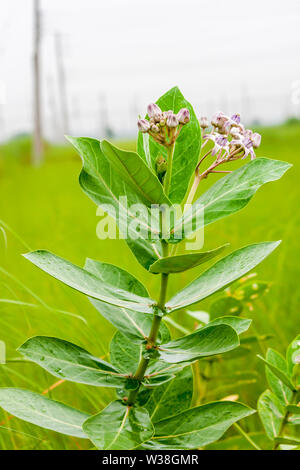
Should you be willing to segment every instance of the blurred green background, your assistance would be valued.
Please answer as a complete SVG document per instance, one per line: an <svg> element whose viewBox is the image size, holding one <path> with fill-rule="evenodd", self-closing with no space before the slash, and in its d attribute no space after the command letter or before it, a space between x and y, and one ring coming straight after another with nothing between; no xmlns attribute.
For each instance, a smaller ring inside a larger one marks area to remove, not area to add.
<svg viewBox="0 0 300 470"><path fill-rule="evenodd" d="M45 248L81 266L88 257L115 264L128 270L148 286L151 296L156 297L159 284L159 278L148 273L138 264L124 241L114 240L100 241L95 234L99 219L96 215L96 207L82 191L78 183L81 160L69 146L55 147L46 144L46 162L39 168L30 167L31 141L28 136L20 136L0 147L0 340L5 341L7 362L0 366L0 386L17 386L39 392L88 412L95 413L104 407L113 398L114 390L66 383L62 383L35 365L23 362L16 350L27 338L37 335L46 335L60 337L84 347L97 356L106 357L114 329L92 306L86 297L68 288L36 268L20 255L32 249ZM261 188L246 208L234 215L216 222L205 230L205 249L214 248L226 242L230 243L230 251L251 243L282 239L282 245L256 270L259 279L273 282L270 292L254 304L254 311L246 314L254 319L255 328L259 334L271 334L273 338L261 346L264 350L269 344L282 352L300 329L299 312L299 234L300 122L292 121L283 125L259 130L264 138L257 155L288 161L294 165L282 179ZM247 356L219 364L214 372L218 378L206 387L204 402L237 393L241 401L255 407L258 396L266 387L264 368L256 356L260 349L257 345ZM88 442L44 430L11 417L0 410L0 449L65 449L90 448ZM169 296L181 288L203 270L208 266L171 277ZM174 315L174 319L189 328L193 327L192 319L179 312ZM247 421L248 430L254 432L262 430L258 417ZM205 310L217 295L192 308ZM135 142L117 142L121 148L135 148ZM203 191L218 178L212 176L198 190ZM9 304L5 299L14 300Z"/></svg>

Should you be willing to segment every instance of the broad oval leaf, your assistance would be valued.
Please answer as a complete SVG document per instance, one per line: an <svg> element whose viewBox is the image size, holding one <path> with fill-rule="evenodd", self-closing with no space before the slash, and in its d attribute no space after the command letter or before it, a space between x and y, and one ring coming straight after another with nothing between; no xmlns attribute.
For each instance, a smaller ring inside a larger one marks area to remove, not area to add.
<svg viewBox="0 0 300 470"><path fill-rule="evenodd" d="M168 313L172 311L180 309L198 302L218 291L224 288L234 281L238 279L251 270L261 262L279 245L280 241L275 242L266 242L247 246L236 251L223 258L202 274L190 284L178 293L165 305Z"/></svg>
<svg viewBox="0 0 300 470"><path fill-rule="evenodd" d="M39 336L30 339L23 344L19 349L22 355L41 366L53 375L62 379L74 382L97 386L121 388L125 386L126 379L122 373L110 364L98 358L93 356L87 351L76 345L57 338Z"/></svg>
<svg viewBox="0 0 300 470"><path fill-rule="evenodd" d="M257 158L222 178L211 187L183 214L182 218L178 219L171 230L171 238L175 244L182 239L182 233L184 232L185 237L203 227L203 218L200 214L204 214L204 226L214 222L243 208L248 203L260 186L267 183L278 179L292 166L285 162L263 158Z"/></svg>
<svg viewBox="0 0 300 470"><path fill-rule="evenodd" d="M23 255L28 260L41 269L70 287L91 297L116 306L123 307L147 313L153 313L152 307L155 302L148 298L139 296L119 288L118 289L111 285L103 283L99 278L87 271L47 251L40 250Z"/></svg>
<svg viewBox="0 0 300 470"><path fill-rule="evenodd" d="M189 108L191 119L189 123L183 127L176 142L173 160L173 167L171 183L169 195L170 200L174 203L181 203L188 188L189 182L192 175L198 162L201 145L201 131L197 117L191 105L183 96L178 87L174 87L162 96L157 102L158 106L164 111L172 110L176 113L182 108ZM154 141L152 137L148 138L143 134L139 133L138 142L138 152L144 159L149 164L154 168L157 157L160 155L167 157L167 153L165 148Z"/></svg>
<svg viewBox="0 0 300 470"><path fill-rule="evenodd" d="M206 326L191 334L162 345L159 348L161 360L170 363L191 362L197 359L227 352L239 346L239 339L235 330L231 327L225 324Z"/></svg>
<svg viewBox="0 0 300 470"><path fill-rule="evenodd" d="M270 390L266 390L259 397L257 406L259 415L268 437L273 440L277 437L281 429L282 423L284 419L285 415L285 409L281 402Z"/></svg>
<svg viewBox="0 0 300 470"><path fill-rule="evenodd" d="M90 298L90 301L99 312L130 340L137 343L144 341L149 334L151 329L153 316L121 307L117 307L95 299ZM148 293L144 286L135 278L129 273L118 267L105 263L89 259L87 259L85 265L85 270L96 276L106 284L110 284L116 288L126 290L140 296L147 297Z"/></svg>
<svg viewBox="0 0 300 470"><path fill-rule="evenodd" d="M269 386L271 390L277 397L281 401L283 405L288 405L292 399L293 393L287 385L275 375L270 368L266 366L266 375ZM276 351L270 348L267 350L266 359L267 361L285 374L287 375L288 373L287 365L285 359Z"/></svg>
<svg viewBox="0 0 300 470"><path fill-rule="evenodd" d="M200 265L212 259L223 251L228 245L227 244L212 250L205 252L194 253L172 256L160 259L150 266L149 271L156 274L161 273L166 273L166 274L182 272Z"/></svg>
<svg viewBox="0 0 300 470"><path fill-rule="evenodd" d="M131 228L126 242L138 260L146 269L158 259L161 251L161 246L160 241L153 241L142 239L131 224L137 220L136 214L127 209L137 204L145 207L145 213L147 217L143 219L143 213L139 213L139 221L144 230L152 234L154 240L160 235L156 231L152 233L152 228L149 224L149 209L144 203L144 201L131 185L124 185L123 176L114 170L115 168L105 156L101 150L99 140L88 138L78 138L67 136L67 138L81 156L83 163L83 168L80 175L79 182L84 192L99 206L117 221L121 230L124 222ZM126 196L127 205L125 203L124 196ZM132 233L136 236L131 237Z"/></svg>
<svg viewBox="0 0 300 470"><path fill-rule="evenodd" d="M224 324L228 325L234 329L238 335L242 334L248 330L252 322L252 320L250 319L234 317L235 316L223 316L225 317L220 317L215 319L215 320L210 321L207 326Z"/></svg>
<svg viewBox="0 0 300 470"><path fill-rule="evenodd" d="M189 408L190 406L193 394L193 375L191 367L186 367L181 371L179 371L173 380L154 390L152 392L149 399L145 405L149 413L151 421L154 423L172 415L174 415Z"/></svg>
<svg viewBox="0 0 300 470"><path fill-rule="evenodd" d="M157 204L164 204L171 205L170 202L164 192L163 187L157 177L149 167L145 163L143 159L135 152L122 150L116 147L104 139L100 144L102 152L112 165L114 169L122 178L122 180L133 188L146 205L150 206Z"/></svg>
<svg viewBox="0 0 300 470"><path fill-rule="evenodd" d="M146 409L141 407L130 407L126 406L120 401L114 401L108 405L105 409L98 414L88 419L83 425L83 430L98 449L103 450L130 450L134 449L144 442L148 440L152 437L154 430Z"/></svg>
<svg viewBox="0 0 300 470"><path fill-rule="evenodd" d="M283 370L278 367L279 365L277 360L276 364L264 358L260 355L257 355L273 373L278 379L288 387L291 391L295 391L295 387L293 383L291 381L288 376Z"/></svg>
<svg viewBox="0 0 300 470"><path fill-rule="evenodd" d="M159 445L161 444L168 447L180 449L196 449L220 439L229 427L236 422L255 413L256 411L238 402L223 401L225 402L215 402L189 409L170 418L165 419L155 424L155 435L152 440Z"/></svg>
<svg viewBox="0 0 300 470"><path fill-rule="evenodd" d="M0 388L0 406L8 412L21 419L44 428L64 434L81 438L88 438L82 429L83 423L88 419L89 415L59 402L50 399L30 391L16 388Z"/></svg>

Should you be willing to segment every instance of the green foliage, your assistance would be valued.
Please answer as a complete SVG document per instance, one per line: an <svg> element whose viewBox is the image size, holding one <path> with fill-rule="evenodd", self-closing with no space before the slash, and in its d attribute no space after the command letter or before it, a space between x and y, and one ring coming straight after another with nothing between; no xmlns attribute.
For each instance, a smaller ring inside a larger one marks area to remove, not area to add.
<svg viewBox="0 0 300 470"><path fill-rule="evenodd" d="M232 305L222 307L222 311L209 323L184 336L172 339L162 317L206 298L235 282L260 263L278 246L279 242L267 242L252 244L234 252L217 262L166 302L169 273L182 272L208 261L220 253L224 245L206 252L175 254L169 257L169 249L179 231L188 236L196 230L194 215L188 210L181 219L175 221L170 237L164 231L165 211L160 209L151 225L149 219L153 204L170 207L174 203L181 203L186 194L191 177L199 160L201 141L200 127L192 108L177 88L173 88L157 101L162 110L178 112L182 107L189 108L191 122L178 125L180 131L172 144L160 145L149 135L139 135L138 152L121 150L108 142L85 138L68 138L82 156L83 166L80 177L80 186L90 198L118 222L120 231L128 225L127 243L141 265L151 273L161 274L161 292L153 300L144 286L132 275L116 266L88 259L84 269L47 251L37 251L24 255L28 260L53 277L88 297L93 305L117 330L111 342L109 363L65 340L43 336L32 338L21 346L20 351L25 357L61 379L81 384L116 388L119 399L112 402L99 412L99 402L95 403L93 417L34 393L16 389L0 389L0 404L7 411L24 420L48 429L83 438L87 437L99 449L129 450L139 448L165 449L170 448L195 449L215 442L236 422L253 414L255 410L233 400L219 401L192 407L193 385L192 365L194 371L198 361L220 360L220 354L239 352L240 336L250 327L250 320L233 316ZM201 207L196 206L195 215L205 208L204 223L209 224L244 207L262 184L280 178L289 167L287 163L258 158L220 180L198 199ZM270 380L272 392L268 390L259 401L259 412L268 435L278 445L277 439L294 440L280 434L287 417L283 394L288 397L296 392L297 380L298 342L289 349L286 368L276 355L269 353L265 361L272 374ZM166 177L155 174L157 160L162 154L167 164ZM252 284L243 299L252 299L254 289ZM144 209L137 214L131 209L136 203ZM295 409L288 418L297 420ZM126 206L122 201L125 196L127 200Z"/></svg>
<svg viewBox="0 0 300 470"><path fill-rule="evenodd" d="M202 221L200 214L204 214L204 226L208 225L243 208L251 199L260 186L268 182L277 180L289 169L291 165L285 162L277 161L264 158L258 158L248 163L232 173L226 176L217 182L194 203L195 207L190 208L175 224L170 232L175 237L173 241L176 242L176 234L181 234L183 231L186 237L199 228L195 222L198 220Z"/></svg>
<svg viewBox="0 0 300 470"><path fill-rule="evenodd" d="M5 410L19 418L36 425L61 433L72 436L84 438L87 437L81 427L88 417L87 414L58 402L29 391L15 388L0 388L0 404Z"/></svg>
<svg viewBox="0 0 300 470"><path fill-rule="evenodd" d="M295 357L292 352L298 348L299 334L289 346L287 350L287 360L276 351L272 349L268 349L266 359L262 358L266 365L266 373L269 386L271 390L267 390L259 397L258 404L258 412L268 437L273 440L275 449L282 445L286 445L299 446L299 439L294 435L295 431L293 427L299 424L300 407L295 404L298 402L299 385L299 372L294 372Z"/></svg>

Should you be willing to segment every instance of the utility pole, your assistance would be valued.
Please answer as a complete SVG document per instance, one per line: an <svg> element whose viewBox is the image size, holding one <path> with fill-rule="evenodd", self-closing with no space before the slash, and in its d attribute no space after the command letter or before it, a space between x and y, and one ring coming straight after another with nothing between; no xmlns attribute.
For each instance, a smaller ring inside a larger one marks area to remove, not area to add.
<svg viewBox="0 0 300 470"><path fill-rule="evenodd" d="M58 82L60 105L61 109L62 125L62 134L69 134L68 105L67 100L66 81L66 77L63 56L62 42L60 33L56 33L55 38L55 44L56 58L57 68Z"/></svg>
<svg viewBox="0 0 300 470"><path fill-rule="evenodd" d="M33 154L33 164L38 165L42 162L43 156L42 127L41 118L41 71L40 67L41 65L40 61L41 55L40 51L41 35L41 23L40 0L34 0L34 39L33 64L34 86L33 100L34 102L34 131Z"/></svg>

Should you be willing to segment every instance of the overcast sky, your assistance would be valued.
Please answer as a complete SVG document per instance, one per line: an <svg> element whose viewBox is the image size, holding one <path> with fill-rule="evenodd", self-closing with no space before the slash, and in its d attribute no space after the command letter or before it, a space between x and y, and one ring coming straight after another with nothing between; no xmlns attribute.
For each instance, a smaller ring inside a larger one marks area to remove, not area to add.
<svg viewBox="0 0 300 470"><path fill-rule="evenodd" d="M94 135L101 133L104 120L108 119L112 127L119 133L133 133L137 113L143 114L147 103L156 99L169 88L177 84L194 106L198 115L222 109L226 112L240 111L248 121L258 119L267 122L275 122L300 111L292 97L293 89L300 85L300 0L213 0L149 0L41 0L42 17L43 87L43 108L44 126L48 136L63 134L59 101L54 35L61 33L66 76L68 109L70 124L69 132ZM32 77L31 70L32 48L32 0L2 0L0 22L0 139L13 133L30 130L32 123Z"/></svg>

